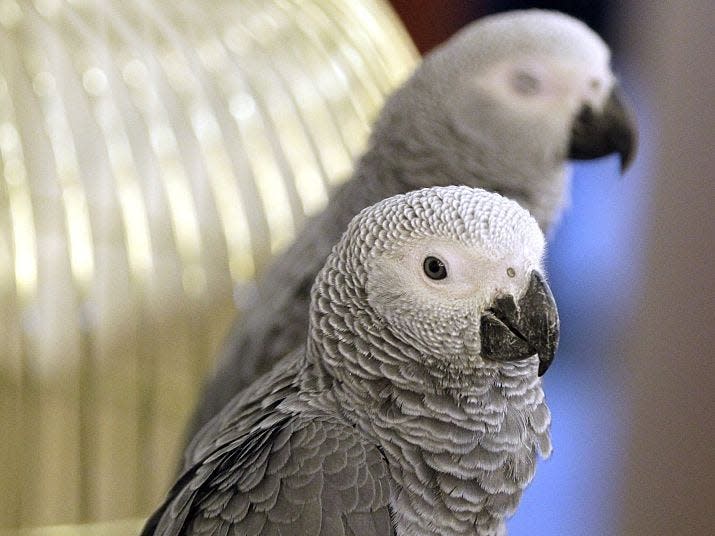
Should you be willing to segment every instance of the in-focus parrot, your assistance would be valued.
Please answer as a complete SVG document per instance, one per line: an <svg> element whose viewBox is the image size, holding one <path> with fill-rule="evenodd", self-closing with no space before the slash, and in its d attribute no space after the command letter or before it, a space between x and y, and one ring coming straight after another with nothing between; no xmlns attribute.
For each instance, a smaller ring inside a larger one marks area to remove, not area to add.
<svg viewBox="0 0 715 536"><path fill-rule="evenodd" d="M359 212L329 256L312 287L307 341L232 401L194 438L185 470L158 511L148 521L142 535L397 535L500 535L534 473L537 455L550 454L549 417L540 378L552 362L558 341L558 314L543 272L544 237L535 219L515 202L494 193L463 186L427 188L392 197Z"/></svg>

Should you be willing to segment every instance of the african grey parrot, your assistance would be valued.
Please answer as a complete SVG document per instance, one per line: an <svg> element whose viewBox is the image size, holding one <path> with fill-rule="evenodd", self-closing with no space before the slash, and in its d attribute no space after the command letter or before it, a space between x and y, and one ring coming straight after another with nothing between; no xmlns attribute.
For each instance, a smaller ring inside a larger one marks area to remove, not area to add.
<svg viewBox="0 0 715 536"><path fill-rule="evenodd" d="M185 470L158 511L148 521L142 535L385 535L504 535L504 520L514 512L523 490L533 477L537 455L548 456L551 450L549 431L550 417L539 377L552 362L558 339L558 314L543 272L544 237L536 221L519 204L497 194L462 186L428 188L394 196L362 211L350 224L312 285L307 342L228 404L191 444Z"/></svg>
<svg viewBox="0 0 715 536"><path fill-rule="evenodd" d="M582 22L557 12L530 10L490 16L470 25L426 57L412 77L388 99L374 128L367 151L358 162L352 179L334 192L326 211L309 221L291 248L274 260L258 283L257 293L233 327L217 363L217 369L203 391L189 431L189 438L236 394L285 355L304 344L308 318L308 291L317 272L350 219L361 209L391 195L433 185L464 184L502 193L528 209L546 232L558 218L568 196L569 174L567 158L586 159L619 152L623 168L631 161L635 145L635 132L631 117L620 99L616 79L609 66L609 50L602 40Z"/></svg>

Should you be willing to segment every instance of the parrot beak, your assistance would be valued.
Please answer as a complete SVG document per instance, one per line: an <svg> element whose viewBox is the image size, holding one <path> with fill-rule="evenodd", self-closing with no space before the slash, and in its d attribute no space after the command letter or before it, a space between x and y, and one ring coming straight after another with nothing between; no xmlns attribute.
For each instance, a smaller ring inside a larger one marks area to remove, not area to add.
<svg viewBox="0 0 715 536"><path fill-rule="evenodd" d="M584 104L573 122L568 156L570 159L583 160L597 158L617 152L620 156L621 172L625 171L633 161L637 144L637 127L632 110L626 105L619 87L615 85L601 112L596 112L590 105Z"/></svg>
<svg viewBox="0 0 715 536"><path fill-rule="evenodd" d="M498 361L513 361L522 360L538 354L539 358L538 376L542 376L552 363L557 348L559 333L559 318L555 302L550 289L540 274L534 270L532 274L527 292L516 303L512 295L495 299L490 308L482 314L480 322L481 354L483 358Z"/></svg>

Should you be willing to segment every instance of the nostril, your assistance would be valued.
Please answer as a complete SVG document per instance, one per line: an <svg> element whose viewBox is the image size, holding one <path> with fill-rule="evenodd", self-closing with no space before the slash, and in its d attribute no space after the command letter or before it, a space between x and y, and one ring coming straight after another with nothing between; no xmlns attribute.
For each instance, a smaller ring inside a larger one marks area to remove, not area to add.
<svg viewBox="0 0 715 536"><path fill-rule="evenodd" d="M584 104L579 112L577 117L577 121L585 124L589 124L593 123L595 117L595 113L590 105Z"/></svg>

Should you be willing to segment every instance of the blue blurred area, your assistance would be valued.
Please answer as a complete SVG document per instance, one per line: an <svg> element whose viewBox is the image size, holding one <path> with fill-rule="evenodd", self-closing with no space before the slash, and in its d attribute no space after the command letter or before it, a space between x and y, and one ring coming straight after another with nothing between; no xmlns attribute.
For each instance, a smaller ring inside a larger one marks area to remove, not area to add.
<svg viewBox="0 0 715 536"><path fill-rule="evenodd" d="M626 92L633 98L637 112L641 137L636 162L624 177L620 177L617 157L574 164L572 202L554 236L549 237L548 267L549 279L560 311L562 335L555 363L544 378L546 395L552 414L552 435L554 450L551 458L538 464L536 477L526 492L516 515L508 523L510 536L571 535L616 535L629 417L625 394L625 372L620 350L629 330L635 326L635 300L639 292L644 255L645 217L649 201L648 170L652 132L642 90L626 82Z"/></svg>

